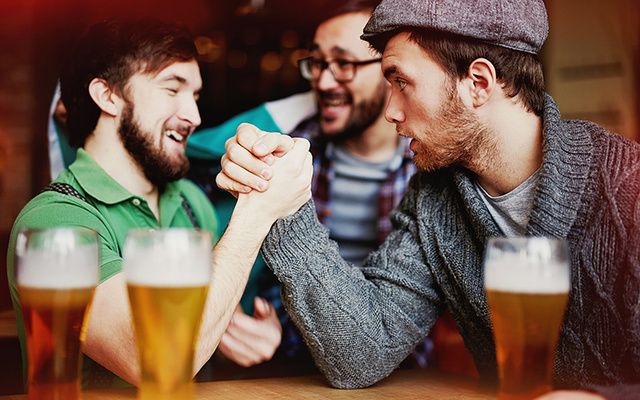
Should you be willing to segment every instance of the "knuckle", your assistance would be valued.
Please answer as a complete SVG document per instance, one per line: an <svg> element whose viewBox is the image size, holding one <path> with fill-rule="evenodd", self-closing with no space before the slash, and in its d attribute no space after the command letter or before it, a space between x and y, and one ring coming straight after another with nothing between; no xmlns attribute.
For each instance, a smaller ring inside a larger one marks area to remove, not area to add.
<svg viewBox="0 0 640 400"><path fill-rule="evenodd" d="M238 125L237 130L236 130L238 134L244 134L248 133L253 132L253 125L247 122L243 122Z"/></svg>
<svg viewBox="0 0 640 400"><path fill-rule="evenodd" d="M230 148L228 147L235 143L236 136L232 136L232 137L226 140L225 143L225 149L226 149Z"/></svg>
<svg viewBox="0 0 640 400"><path fill-rule="evenodd" d="M241 146L237 145L233 145L227 152L228 157L230 161L232 161L236 162L240 159L241 159L244 152L244 150Z"/></svg>
<svg viewBox="0 0 640 400"><path fill-rule="evenodd" d="M221 163L221 172L217 175L222 175L221 179L222 178L225 178L225 174L227 177L230 173L232 168L233 163L226 161L228 162Z"/></svg>
<svg viewBox="0 0 640 400"><path fill-rule="evenodd" d="M220 187L223 182L223 178L222 173L220 173L216 175L215 180L217 186Z"/></svg>
<svg viewBox="0 0 640 400"><path fill-rule="evenodd" d="M238 141L249 140L254 140L258 135L258 129L254 126L248 123L244 122L239 125L237 129L237 133Z"/></svg>

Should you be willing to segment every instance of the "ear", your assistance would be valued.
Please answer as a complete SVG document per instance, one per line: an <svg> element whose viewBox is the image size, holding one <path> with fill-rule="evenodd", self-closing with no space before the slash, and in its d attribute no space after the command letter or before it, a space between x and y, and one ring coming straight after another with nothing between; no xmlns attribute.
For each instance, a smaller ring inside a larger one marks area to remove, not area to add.
<svg viewBox="0 0 640 400"><path fill-rule="evenodd" d="M96 104L102 111L112 116L117 116L118 110L115 97L117 97L105 80L100 78L94 78L90 83L88 88L90 96Z"/></svg>
<svg viewBox="0 0 640 400"><path fill-rule="evenodd" d="M469 90L469 96L472 103L475 107L483 106L491 97L497 85L496 70L492 63L486 59L482 58L478 58L471 63L468 70L468 80L466 85Z"/></svg>

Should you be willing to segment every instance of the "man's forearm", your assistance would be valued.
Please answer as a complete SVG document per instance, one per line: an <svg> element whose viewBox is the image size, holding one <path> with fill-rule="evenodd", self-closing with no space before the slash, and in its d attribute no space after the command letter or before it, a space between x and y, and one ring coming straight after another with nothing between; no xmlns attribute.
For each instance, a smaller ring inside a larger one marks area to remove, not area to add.
<svg viewBox="0 0 640 400"><path fill-rule="evenodd" d="M195 359L194 372L198 371L211 356L215 350L231 318L244 290L248 277L261 245L273 222L265 218L252 208L251 201L245 196L241 195L235 208L226 231L214 249L212 257L213 273L207 303L205 307Z"/></svg>
<svg viewBox="0 0 640 400"><path fill-rule="evenodd" d="M83 351L94 360L121 378L132 384L137 385L139 378L138 354L136 349L133 329L125 281L123 273L119 273L99 285L96 290L92 304Z"/></svg>
<svg viewBox="0 0 640 400"><path fill-rule="evenodd" d="M276 221L263 246L263 256L282 284L283 302L289 315L302 334L319 368L333 386L341 388L357 388L369 386L390 374L415 346L434 322L442 306L437 291L431 290L433 278L417 243L415 222L409 214L399 214L398 224L401 229L391 234L380 250L369 257L362 271L340 257L337 245L329 239L328 230L318 222L313 204L309 202L294 216Z"/></svg>

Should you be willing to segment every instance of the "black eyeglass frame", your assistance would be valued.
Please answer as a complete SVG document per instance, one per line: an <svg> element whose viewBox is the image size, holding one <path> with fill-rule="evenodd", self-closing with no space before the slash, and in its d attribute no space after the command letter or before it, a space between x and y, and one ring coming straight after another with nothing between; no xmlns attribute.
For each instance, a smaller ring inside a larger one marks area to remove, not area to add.
<svg viewBox="0 0 640 400"><path fill-rule="evenodd" d="M382 58L378 58L360 61L350 61L338 59L327 61L323 59L321 60L312 56L298 60L298 65L301 76L305 79L311 81L319 79L322 73L325 69L329 69L335 81L339 83L348 83L355 79L357 71L357 67L371 64L382 61ZM336 77L336 72L332 66L333 65L338 65L342 66L349 65L353 66L350 78L345 79ZM314 77L311 71L312 66L311 61L316 61L317 65L320 69L318 76Z"/></svg>

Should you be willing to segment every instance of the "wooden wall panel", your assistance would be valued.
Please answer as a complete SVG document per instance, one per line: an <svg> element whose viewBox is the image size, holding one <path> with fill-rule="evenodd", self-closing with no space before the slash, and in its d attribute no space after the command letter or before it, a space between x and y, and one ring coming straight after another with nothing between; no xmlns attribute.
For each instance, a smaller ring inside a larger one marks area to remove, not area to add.
<svg viewBox="0 0 640 400"><path fill-rule="evenodd" d="M598 0L552 0L547 2L550 18L550 36L544 50L544 60L547 73L547 88L557 101L565 118L586 119L596 122L626 137L638 140L640 127L638 81L640 77L639 57L640 29L640 3L636 0L620 0L605 2Z"/></svg>

